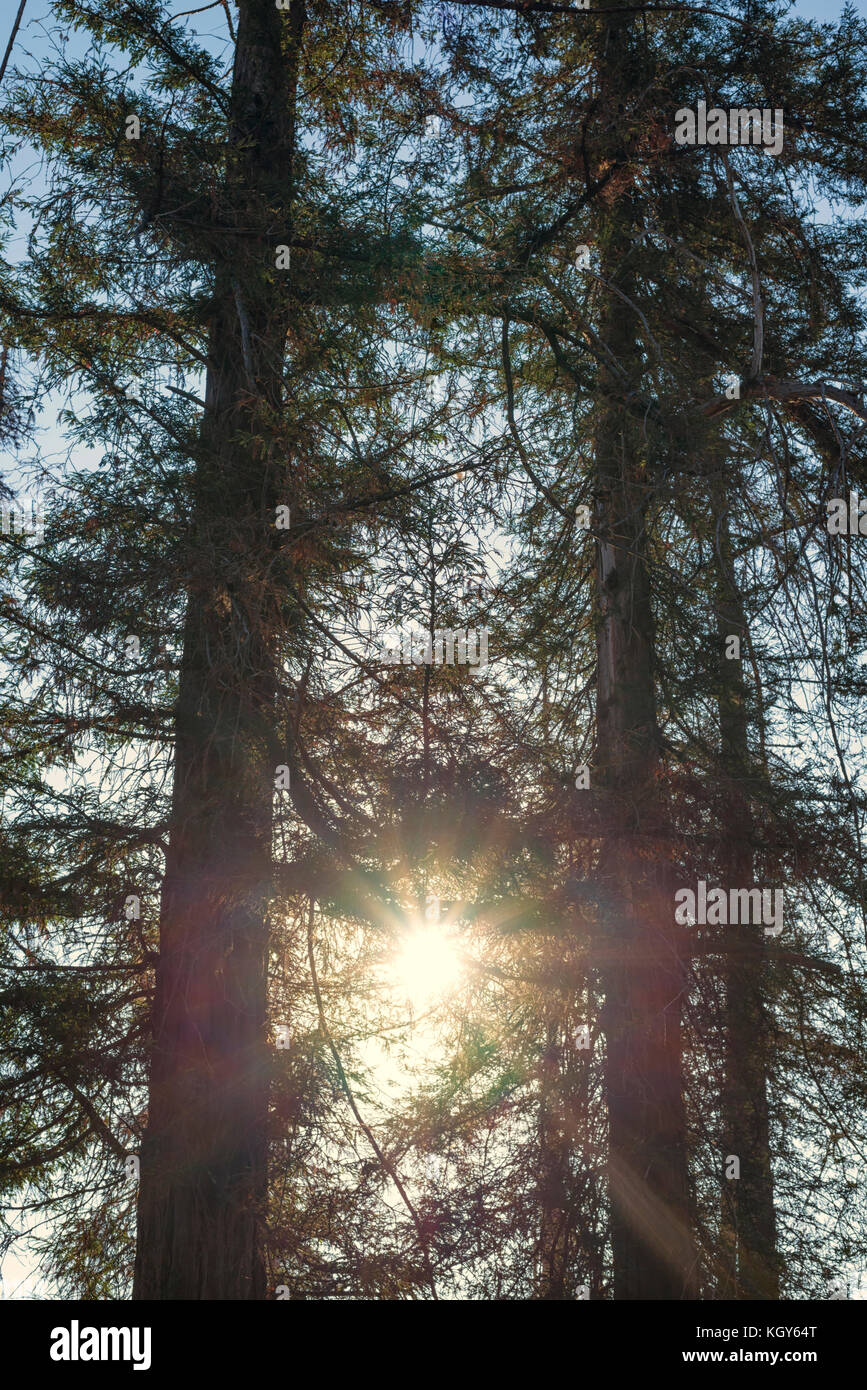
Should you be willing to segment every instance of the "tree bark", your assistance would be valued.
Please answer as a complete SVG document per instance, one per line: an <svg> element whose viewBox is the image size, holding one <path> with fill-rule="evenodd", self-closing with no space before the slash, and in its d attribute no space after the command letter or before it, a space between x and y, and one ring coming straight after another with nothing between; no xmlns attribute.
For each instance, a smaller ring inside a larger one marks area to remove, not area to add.
<svg viewBox="0 0 867 1390"><path fill-rule="evenodd" d="M537 1192L539 1207L539 1243L537 1263L536 1297L549 1301L565 1300L569 1269L568 1214L568 1186L569 1148L572 1141L567 1129L562 1090L560 1029L555 1021L549 1020L546 1026L544 1052L541 1063L539 1114L539 1172Z"/></svg>
<svg viewBox="0 0 867 1390"><path fill-rule="evenodd" d="M779 1300L779 1276L767 1092L768 1030L764 999L767 970L762 925L728 924L725 960L725 1046L722 1118L725 1160L731 1155L740 1159L740 1177L723 1180L720 1244L721 1268L716 1295L723 1299ZM745 613L735 577L726 503L721 487L714 492L718 542L715 551L717 620L720 656L718 697L721 769L725 780L723 832L730 886L746 888L754 885L754 859L750 842L753 820L749 794L753 777L748 738L747 692L742 660L725 657L725 638L737 634L743 647L748 637Z"/></svg>
<svg viewBox="0 0 867 1390"><path fill-rule="evenodd" d="M225 181L220 217L222 244L214 263L214 304L201 443L193 485L195 511L176 722L172 818L162 896L147 1128L142 1145L134 1299L257 1299L265 1297L263 1230L267 1192L267 1122L269 1055L266 1032L266 974L273 796L276 647L281 620L273 580L275 506L287 500L288 465L275 446L281 423L283 362L289 311L286 273L275 270L275 245L290 241L295 85L305 9L299 2L282 14L271 0L240 0Z"/></svg>
<svg viewBox="0 0 867 1390"><path fill-rule="evenodd" d="M601 414L596 433L597 774L609 808L601 854L604 1014L606 1042L605 1082L609 1127L608 1169L615 1300L676 1300L697 1297L697 1263L690 1212L681 1053L681 1004L686 978L680 932L674 922L674 886L665 853L665 812L659 789L660 766L655 683L655 641L647 551L646 509L652 464L648 447L630 415L626 394L637 389L642 368L635 314L619 295L606 291L600 333L608 351L600 377ZM629 257L638 214L631 197L623 196L607 216L598 247L605 280L630 298L633 290ZM608 60L610 81L617 76L617 48ZM655 843L654 860L640 846Z"/></svg>

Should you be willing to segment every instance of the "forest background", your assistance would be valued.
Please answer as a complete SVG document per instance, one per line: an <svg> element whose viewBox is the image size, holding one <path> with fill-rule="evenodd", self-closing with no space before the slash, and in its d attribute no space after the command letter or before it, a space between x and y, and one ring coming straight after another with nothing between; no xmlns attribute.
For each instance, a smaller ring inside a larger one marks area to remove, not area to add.
<svg viewBox="0 0 867 1390"><path fill-rule="evenodd" d="M2 80L5 168L0 410L7 501L40 498L45 536L3 535L0 1154L5 1296L152 1296L336 1298L858 1297L864 1278L863 592L859 538L828 536L826 502L863 487L866 23L858 8L769 5L619 7L609 19L552 5L376 4L203 7L98 1L27 8ZM674 147L673 113L706 93L718 104L784 109L783 154ZM783 934L674 922L674 890L701 882L784 891ZM488 631L489 668L384 665L383 638L406 628Z"/></svg>

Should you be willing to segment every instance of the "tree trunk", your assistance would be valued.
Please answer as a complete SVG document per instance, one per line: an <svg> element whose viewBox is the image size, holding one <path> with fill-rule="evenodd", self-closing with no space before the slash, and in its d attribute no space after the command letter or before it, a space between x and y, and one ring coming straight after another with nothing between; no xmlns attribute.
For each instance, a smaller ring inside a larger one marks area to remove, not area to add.
<svg viewBox="0 0 867 1390"><path fill-rule="evenodd" d="M767 976L762 925L731 924L726 928L725 981L725 1077L722 1096L723 1160L733 1155L740 1160L740 1177L722 1180L721 1269L717 1292L720 1299L779 1300L779 1268L770 1149L766 1075L768 1051L767 1023L763 995ZM752 775L748 738L748 717L742 660L725 657L725 637L738 635L743 649L747 639L746 618L735 578L725 498L720 487L715 493L718 545L715 555L717 623L720 653L718 697L721 767L725 780L724 829L729 887L749 888L754 885L754 864L750 841L752 822L749 791Z"/></svg>
<svg viewBox="0 0 867 1390"><path fill-rule="evenodd" d="M137 1299L257 1299L265 1296L262 1234L267 1192L267 1119L269 1056L266 1032L266 974L273 796L276 643L281 621L270 568L274 559L276 504L287 500L288 465L278 462L275 438L282 405L282 369L288 320L286 273L275 270L275 247L289 240L296 70L305 13L300 3L281 15L272 0L240 0L225 183L214 269L214 299L202 440L193 487L195 512L176 726L172 818L162 896L148 1118L142 1149L134 1294Z"/></svg>
<svg viewBox="0 0 867 1390"><path fill-rule="evenodd" d="M562 1048L558 1023L550 1019L546 1027L544 1052L541 1064L539 1111L539 1169L537 1193L539 1208L539 1238L537 1262L536 1297L546 1301L565 1300L568 1275L568 1175L570 1135L566 1133L561 1065Z"/></svg>
<svg viewBox="0 0 867 1390"><path fill-rule="evenodd" d="M600 373L601 416L596 435L597 629L597 772L608 810L601 856L604 1012L606 1043L605 1083L609 1123L608 1165L614 1298L622 1301L696 1298L697 1270L690 1215L681 1066L681 1002L686 980L679 932L674 923L674 892L667 857L670 841L658 787L659 757L654 668L654 636L645 519L650 463L642 435L623 400L627 390L637 388L641 367L636 315L620 297L609 291L602 311L601 338L626 377L605 366ZM623 196L609 215L598 245L604 278L630 297L632 290L628 257L637 223L631 199Z"/></svg>

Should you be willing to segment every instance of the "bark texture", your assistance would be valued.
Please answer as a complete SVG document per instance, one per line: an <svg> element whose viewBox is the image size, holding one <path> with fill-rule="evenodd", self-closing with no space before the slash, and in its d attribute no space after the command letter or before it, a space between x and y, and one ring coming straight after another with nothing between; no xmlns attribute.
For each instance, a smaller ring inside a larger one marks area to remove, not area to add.
<svg viewBox="0 0 867 1390"><path fill-rule="evenodd" d="M600 219L598 253L604 286L600 330L602 349L596 441L597 774L607 809L600 863L604 1005L603 1022L606 1039L605 1083L609 1126L608 1169L614 1300L671 1300L697 1297L697 1260L692 1235L682 1081L681 1012L685 975L681 934L674 922L674 893L668 856L671 839L660 782L660 744L656 711L655 642L646 521L654 464L652 444L629 410L630 396L639 391L644 370L639 317L629 303L634 297L634 240L641 227L641 209L634 191L624 191ZM620 116L623 94L641 83L641 47L633 42L629 17L617 16L605 27L599 61L600 93L609 115L610 157L622 159L627 134Z"/></svg>
<svg viewBox="0 0 867 1390"><path fill-rule="evenodd" d="M135 1299L257 1299L265 1296L262 1232L267 1191L267 1118L269 1058L266 1017L266 969L270 884L276 643L281 621L272 578L275 505L287 501L288 465L274 444L282 407L282 368L289 317L286 272L275 271L275 245L290 242L295 76L305 13L300 3L281 15L271 0L240 0L224 198L215 222L214 303L201 445L194 483L194 522L176 728L172 821L163 889L147 1128L142 1147L134 1294Z"/></svg>
<svg viewBox="0 0 867 1390"><path fill-rule="evenodd" d="M722 1107L724 1161L730 1154L740 1159L740 1178L723 1180L720 1242L722 1267L717 1292L721 1299L778 1300L780 1292L767 1094L768 1022L764 1003L767 975L763 927L747 923L726 927L725 976L725 1050ZM717 618L720 653L719 714L721 766L725 779L723 842L730 887L747 888L754 886L755 863L750 841L753 824L750 790L755 781L749 747L747 697L742 658L748 637L746 617L735 577L726 502L721 487L716 492L717 542L715 551ZM732 635L740 637L742 657L737 659L725 657L725 640Z"/></svg>

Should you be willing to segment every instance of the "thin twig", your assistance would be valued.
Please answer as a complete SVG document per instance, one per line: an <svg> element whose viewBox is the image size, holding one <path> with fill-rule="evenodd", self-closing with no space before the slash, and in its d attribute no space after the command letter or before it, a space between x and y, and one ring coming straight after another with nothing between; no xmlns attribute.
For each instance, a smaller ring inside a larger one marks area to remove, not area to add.
<svg viewBox="0 0 867 1390"><path fill-rule="evenodd" d="M21 0L17 14L14 22L12 31L0 69L0 81L2 81L20 25L25 7L26 0Z"/></svg>

